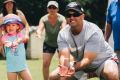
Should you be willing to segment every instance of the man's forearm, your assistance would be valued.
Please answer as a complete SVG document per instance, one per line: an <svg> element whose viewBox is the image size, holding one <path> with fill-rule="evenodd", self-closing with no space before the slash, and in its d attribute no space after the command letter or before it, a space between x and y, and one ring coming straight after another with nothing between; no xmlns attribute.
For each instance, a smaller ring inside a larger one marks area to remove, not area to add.
<svg viewBox="0 0 120 80"><path fill-rule="evenodd" d="M82 61L76 62L74 66L76 71L85 69L91 62L89 59L85 58L85 59L80 60Z"/></svg>

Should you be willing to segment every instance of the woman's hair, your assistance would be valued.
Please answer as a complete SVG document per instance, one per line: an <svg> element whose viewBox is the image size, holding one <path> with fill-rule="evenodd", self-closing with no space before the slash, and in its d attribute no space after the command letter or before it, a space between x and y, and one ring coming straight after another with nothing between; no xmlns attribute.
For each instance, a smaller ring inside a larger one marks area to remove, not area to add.
<svg viewBox="0 0 120 80"><path fill-rule="evenodd" d="M4 3L3 5L3 9L2 10L3 16L6 16L8 13L6 7L5 7L7 3ZM16 14L17 16L17 11L16 4L17 3L13 2L13 14Z"/></svg>

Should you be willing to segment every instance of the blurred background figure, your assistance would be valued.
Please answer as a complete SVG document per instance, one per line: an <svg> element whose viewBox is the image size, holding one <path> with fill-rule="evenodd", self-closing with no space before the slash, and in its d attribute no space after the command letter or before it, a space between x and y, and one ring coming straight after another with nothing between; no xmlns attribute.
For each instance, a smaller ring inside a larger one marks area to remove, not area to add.
<svg viewBox="0 0 120 80"><path fill-rule="evenodd" d="M112 3L111 1L108 7L106 18L105 35L104 33L105 39L107 42L108 42L111 35L112 30L113 32L113 36L114 46L114 50L116 53L119 59L120 62L120 35L119 37L120 31L120 0L112 0ZM120 65L119 63L119 67L120 69Z"/></svg>
<svg viewBox="0 0 120 80"><path fill-rule="evenodd" d="M47 7L48 14L47 14L40 19L39 25L37 31L37 35L40 39L41 38L43 30L44 30L44 28L46 33L44 42L43 47L43 74L44 80L48 80L49 72L49 67L53 56L56 51L57 47L58 49L57 42L57 37L60 30L61 29L66 25L66 22L65 17L58 13L59 9L58 4L56 1L49 1Z"/></svg>

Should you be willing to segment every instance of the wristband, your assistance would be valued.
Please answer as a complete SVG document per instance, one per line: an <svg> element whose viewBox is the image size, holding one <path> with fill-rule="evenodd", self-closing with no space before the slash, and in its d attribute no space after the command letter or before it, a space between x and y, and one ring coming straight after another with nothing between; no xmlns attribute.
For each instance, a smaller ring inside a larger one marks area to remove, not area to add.
<svg viewBox="0 0 120 80"><path fill-rule="evenodd" d="M71 63L70 61L70 67L74 67L76 65L76 61L72 61Z"/></svg>

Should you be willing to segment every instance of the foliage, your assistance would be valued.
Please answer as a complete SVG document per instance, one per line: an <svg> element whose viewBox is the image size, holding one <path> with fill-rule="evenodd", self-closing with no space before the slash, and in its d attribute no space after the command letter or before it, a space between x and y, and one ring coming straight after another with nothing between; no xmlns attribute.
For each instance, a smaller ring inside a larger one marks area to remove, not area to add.
<svg viewBox="0 0 120 80"><path fill-rule="evenodd" d="M59 13L63 14L64 16L64 11L65 7L67 4L68 3L72 1L75 1L80 2L84 9L86 14L86 19L95 23L101 27L102 28L104 27L105 21L105 16L107 4L108 0L56 0L59 4ZM49 0L33 0L35 1L31 0L15 0L18 8L22 10L24 13L27 19L31 26L32 25L38 25L39 21L40 18L47 13L47 7L46 7ZM2 2L5 0L0 0L0 10L2 7Z"/></svg>

